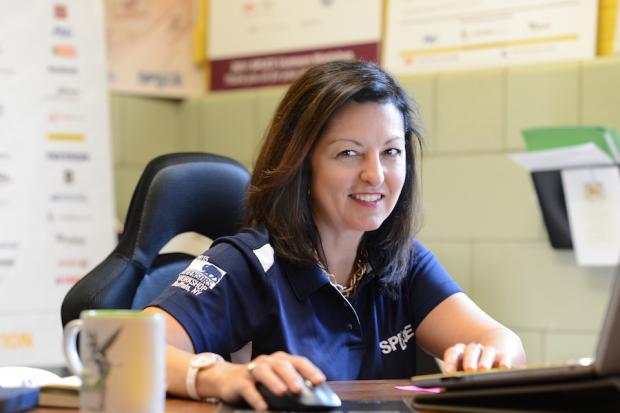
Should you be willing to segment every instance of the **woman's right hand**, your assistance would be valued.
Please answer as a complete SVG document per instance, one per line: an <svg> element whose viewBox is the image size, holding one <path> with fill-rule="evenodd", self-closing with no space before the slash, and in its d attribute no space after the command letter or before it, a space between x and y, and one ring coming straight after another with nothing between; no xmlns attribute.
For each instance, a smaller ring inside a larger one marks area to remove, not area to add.
<svg viewBox="0 0 620 413"><path fill-rule="evenodd" d="M256 383L261 382L275 394L282 395L289 390L294 393L299 393L301 389L301 384L304 378L316 385L325 381L325 376L314 364L304 357L294 356L284 352L277 352L270 355L261 355L248 364L235 364L223 361L217 362L209 367L199 371L196 378L197 393L202 397L213 397L232 403L244 400L256 410L265 410L268 406L256 388ZM166 351L167 384L169 393L187 397L186 380L189 363L195 352L191 341L186 331L176 319L163 310L153 307L143 310L148 313L158 313L163 315L167 321L166 335L168 344Z"/></svg>
<svg viewBox="0 0 620 413"><path fill-rule="evenodd" d="M204 389L199 393L212 395L226 402L233 403L245 400L253 409L265 411L268 405L256 388L256 383L260 382L276 395L283 395L288 391L297 394L301 392L303 380L307 379L315 385L325 381L325 376L314 364L304 357L291 355L282 351L267 355L262 355L247 364L236 364L224 362L217 363L204 371L204 375L198 374L198 387Z"/></svg>

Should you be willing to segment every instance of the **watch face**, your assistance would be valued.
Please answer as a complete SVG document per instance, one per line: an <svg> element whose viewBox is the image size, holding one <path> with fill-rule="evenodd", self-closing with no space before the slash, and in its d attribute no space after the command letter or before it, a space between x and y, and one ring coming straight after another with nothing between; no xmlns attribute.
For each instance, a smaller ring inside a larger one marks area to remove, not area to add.
<svg viewBox="0 0 620 413"><path fill-rule="evenodd" d="M191 364L194 367L204 367L214 363L216 359L213 354L199 354L192 359Z"/></svg>

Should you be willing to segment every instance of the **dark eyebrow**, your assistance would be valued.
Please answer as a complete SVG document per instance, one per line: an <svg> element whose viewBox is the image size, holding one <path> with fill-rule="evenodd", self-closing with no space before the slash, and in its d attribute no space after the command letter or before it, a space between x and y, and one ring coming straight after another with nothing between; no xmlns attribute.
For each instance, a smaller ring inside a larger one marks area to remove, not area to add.
<svg viewBox="0 0 620 413"><path fill-rule="evenodd" d="M354 144L358 146L363 146L363 144L359 141L355 139L351 138L339 138L330 142L328 145L331 145L338 142L349 142ZM388 145L395 141L403 140L404 142L404 137L400 136L397 136L390 138L387 140L382 144L383 146Z"/></svg>
<svg viewBox="0 0 620 413"><path fill-rule="evenodd" d="M339 139L335 139L328 144L329 145L331 145L335 143L341 142L343 141L352 143L358 146L363 146L361 142L354 139L344 138L337 138Z"/></svg>
<svg viewBox="0 0 620 413"><path fill-rule="evenodd" d="M401 136L396 136L392 138L391 138L384 142L384 145L387 145L395 141L400 141L401 139L404 143L405 138Z"/></svg>

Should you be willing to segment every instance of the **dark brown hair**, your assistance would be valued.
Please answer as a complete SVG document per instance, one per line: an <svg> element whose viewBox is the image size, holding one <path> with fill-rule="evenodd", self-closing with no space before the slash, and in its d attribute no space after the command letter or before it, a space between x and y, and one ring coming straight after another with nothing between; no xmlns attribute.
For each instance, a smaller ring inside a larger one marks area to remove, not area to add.
<svg viewBox="0 0 620 413"><path fill-rule="evenodd" d="M412 238L415 233L419 209L419 194L414 160L421 141L421 133L413 119L417 120L417 113L407 94L394 77L373 63L356 61L335 61L310 68L291 85L278 107L264 138L264 142L256 162L249 192L247 215L247 224L251 226L265 226L269 231L273 248L279 257L299 265L313 265L316 260L316 251L320 251L320 239L311 214L309 191L311 173L310 158L315 145L333 114L350 101L363 102L392 103L402 113L405 131L406 175L401 193L393 211L378 229L364 233L357 253L366 255L370 264L387 287L395 287L407 273L412 253Z"/></svg>

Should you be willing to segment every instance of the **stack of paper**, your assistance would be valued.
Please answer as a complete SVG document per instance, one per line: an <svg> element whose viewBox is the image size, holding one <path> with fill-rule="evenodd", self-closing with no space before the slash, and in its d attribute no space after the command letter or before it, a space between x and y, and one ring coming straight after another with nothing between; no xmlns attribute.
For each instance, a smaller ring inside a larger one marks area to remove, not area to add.
<svg viewBox="0 0 620 413"><path fill-rule="evenodd" d="M620 173L617 165L620 161L620 139L614 129L601 127L563 127L530 129L522 131L528 152L508 155L512 160L531 172L554 170L561 171L562 184L573 246L578 264L586 266L617 266L620 258Z"/></svg>
<svg viewBox="0 0 620 413"><path fill-rule="evenodd" d="M589 167L595 165L610 165L614 163L611 158L596 145L592 143L571 146L563 148L541 150L533 152L509 154L509 158L530 172L534 172L565 169L579 167Z"/></svg>

